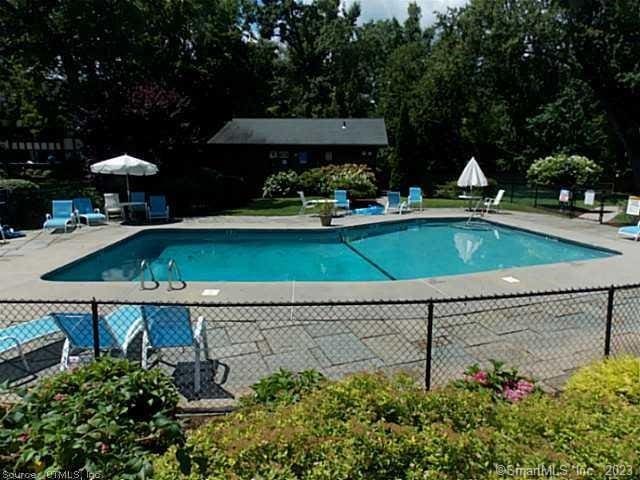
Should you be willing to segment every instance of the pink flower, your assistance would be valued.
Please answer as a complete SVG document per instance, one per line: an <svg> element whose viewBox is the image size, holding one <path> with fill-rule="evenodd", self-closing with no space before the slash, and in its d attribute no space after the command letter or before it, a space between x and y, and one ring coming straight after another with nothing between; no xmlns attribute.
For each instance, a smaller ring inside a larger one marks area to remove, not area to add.
<svg viewBox="0 0 640 480"><path fill-rule="evenodd" d="M534 389L534 384L526 380L519 380L516 389L527 394L531 393Z"/></svg>
<svg viewBox="0 0 640 480"><path fill-rule="evenodd" d="M100 445L100 452L103 454L107 453L110 450L109 445L108 445L103 442L101 442Z"/></svg>
<svg viewBox="0 0 640 480"><path fill-rule="evenodd" d="M61 393L58 393L52 398L56 401L62 401L66 399L67 397L66 395Z"/></svg>
<svg viewBox="0 0 640 480"><path fill-rule="evenodd" d="M487 384L488 376L487 372L483 371L477 371L472 377L473 380L483 385Z"/></svg>
<svg viewBox="0 0 640 480"><path fill-rule="evenodd" d="M27 442L29 438L29 434L27 433L22 433L22 434L18 436L18 440L23 443Z"/></svg>

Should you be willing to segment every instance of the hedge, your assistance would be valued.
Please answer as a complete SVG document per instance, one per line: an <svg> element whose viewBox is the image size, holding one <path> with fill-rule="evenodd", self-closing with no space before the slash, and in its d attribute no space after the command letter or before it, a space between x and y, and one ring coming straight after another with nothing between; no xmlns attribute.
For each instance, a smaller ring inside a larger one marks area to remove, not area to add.
<svg viewBox="0 0 640 480"><path fill-rule="evenodd" d="M626 358L607 361L582 370L570 381L566 392L556 397L536 391L517 402L500 400L487 388L468 388L461 384L426 393L405 376L358 375L339 382L323 382L296 402L286 401L245 407L230 416L210 422L189 434L190 464L180 466L173 449L157 459L154 466L156 479L167 480L205 478L209 480L240 478L267 479L363 479L372 480L437 478L441 479L504 478L510 469L546 467L567 478L605 478L614 465L638 476L640 444L640 407L637 400L640 359Z"/></svg>
<svg viewBox="0 0 640 480"><path fill-rule="evenodd" d="M73 372L61 373L43 380L34 388L21 393L22 399L15 405L0 411L0 472L25 476L9 478L62 478L53 476L55 472L67 472L76 476L63 478L115 478L122 479L148 478L151 473L151 453L163 453L169 445L182 445L184 433L175 418L178 394L170 377L157 369L146 371L128 361L105 357Z"/></svg>

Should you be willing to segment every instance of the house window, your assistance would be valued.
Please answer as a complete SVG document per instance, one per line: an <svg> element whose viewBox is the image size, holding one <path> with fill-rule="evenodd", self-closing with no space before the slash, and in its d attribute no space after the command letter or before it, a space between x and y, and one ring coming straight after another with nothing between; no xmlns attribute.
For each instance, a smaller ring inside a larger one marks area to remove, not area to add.
<svg viewBox="0 0 640 480"><path fill-rule="evenodd" d="M298 156L298 160L300 165L306 165L308 162L308 152L304 151L306 152L299 152Z"/></svg>
<svg viewBox="0 0 640 480"><path fill-rule="evenodd" d="M278 152L276 151L270 151L269 154L269 158L272 159L277 159L278 157Z"/></svg>
<svg viewBox="0 0 640 480"><path fill-rule="evenodd" d="M284 159L288 159L289 157L289 152L287 151L280 151L278 154L279 158Z"/></svg>
<svg viewBox="0 0 640 480"><path fill-rule="evenodd" d="M333 153L332 151L328 151L324 153L324 158L326 162L332 162L333 160Z"/></svg>

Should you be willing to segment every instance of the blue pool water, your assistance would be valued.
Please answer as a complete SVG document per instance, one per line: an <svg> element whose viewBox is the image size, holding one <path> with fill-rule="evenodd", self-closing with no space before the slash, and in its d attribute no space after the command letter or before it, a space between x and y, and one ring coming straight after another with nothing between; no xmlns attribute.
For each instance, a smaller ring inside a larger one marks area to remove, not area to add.
<svg viewBox="0 0 640 480"><path fill-rule="evenodd" d="M147 259L159 280L166 280L166 266L171 258L178 262L184 281L370 281L399 280L471 273L505 268L604 258L615 253L515 229L484 223L471 228L458 221L411 220L406 221L321 231L205 230L150 230L142 232L44 276L45 280L64 281L132 281L140 278L140 260Z"/></svg>

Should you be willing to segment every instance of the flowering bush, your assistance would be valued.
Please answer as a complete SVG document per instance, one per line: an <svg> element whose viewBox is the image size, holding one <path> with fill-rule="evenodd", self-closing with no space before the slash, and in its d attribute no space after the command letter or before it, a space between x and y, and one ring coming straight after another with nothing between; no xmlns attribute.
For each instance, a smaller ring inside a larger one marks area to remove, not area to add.
<svg viewBox="0 0 640 480"><path fill-rule="evenodd" d="M530 167L527 173L528 180L532 184L557 187L590 186L599 181L603 171L601 167L593 161L583 156L576 155L568 156L563 154L559 154L535 161Z"/></svg>
<svg viewBox="0 0 640 480"><path fill-rule="evenodd" d="M286 197L296 193L294 192L299 189L300 182L298 174L295 171L287 170L270 175L265 181L262 194L263 198Z"/></svg>
<svg viewBox="0 0 640 480"><path fill-rule="evenodd" d="M291 170L279 172L268 177L263 186L263 197L267 198L293 195L298 190L304 191L306 195L332 196L335 189L341 189L348 190L350 198L358 198L373 197L377 192L375 175L369 166L356 164L346 164L344 165L329 165L308 170L299 175Z"/></svg>
<svg viewBox="0 0 640 480"><path fill-rule="evenodd" d="M505 400L512 403L518 402L533 393L536 389L535 385L533 381L519 375L515 369L508 369L504 368L504 363L493 360L490 360L492 366L490 370L483 370L477 364L470 367L465 373L465 378L455 383L456 386L472 390L485 389L491 391L495 400Z"/></svg>
<svg viewBox="0 0 640 480"><path fill-rule="evenodd" d="M145 371L125 360L117 360L107 357L83 367L42 380L35 388L22 393L22 399L3 414L0 423L0 470L19 473L36 473L39 478L51 478L54 472L85 472L84 478L89 474L100 474L104 478L132 479L148 477L151 470L150 453L161 453L170 445L181 445L183 441L182 430L175 418L178 395L170 378L158 370Z"/></svg>

